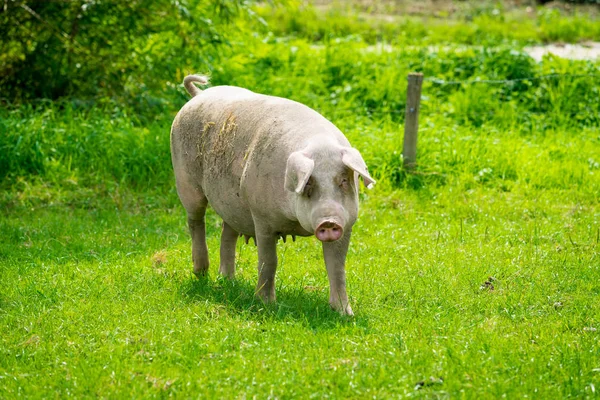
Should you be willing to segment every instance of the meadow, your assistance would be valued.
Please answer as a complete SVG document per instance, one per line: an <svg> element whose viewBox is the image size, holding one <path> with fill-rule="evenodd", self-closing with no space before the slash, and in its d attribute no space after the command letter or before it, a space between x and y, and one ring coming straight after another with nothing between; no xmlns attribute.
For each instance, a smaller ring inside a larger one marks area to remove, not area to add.
<svg viewBox="0 0 600 400"><path fill-rule="evenodd" d="M451 14L407 14L388 9L389 18L381 18L380 10L342 4L312 7L288 1L281 5L254 4L227 18L227 37L202 49L189 46L162 59L161 52L174 43L176 35L149 35L141 49L149 63L118 92L102 92L49 99L3 100L0 121L0 398L124 398L501 398L594 398L600 390L600 60L566 60L548 54L539 64L522 50L527 45L559 42L600 41L600 20L590 9L520 8L489 2L465 3ZM192 274L191 247L184 210L177 197L170 160L169 131L173 117L189 97L180 83L187 73L210 72L212 85L235 85L304 102L335 123L362 154L378 182L373 190L361 190L360 218L354 228L347 264L348 292L356 317L342 317L329 308L327 278L318 241L313 237L278 245L277 304L267 306L255 298L257 248L240 240L237 246L237 279L230 281L218 277L220 218L209 209L207 231L212 270L206 280ZM407 73L424 72L417 165L414 170L403 169L401 155Z"/></svg>

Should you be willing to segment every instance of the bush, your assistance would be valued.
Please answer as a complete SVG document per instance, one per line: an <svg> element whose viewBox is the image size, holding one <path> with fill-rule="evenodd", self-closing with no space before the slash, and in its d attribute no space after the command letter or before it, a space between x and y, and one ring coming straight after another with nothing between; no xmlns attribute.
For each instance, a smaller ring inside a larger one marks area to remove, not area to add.
<svg viewBox="0 0 600 400"><path fill-rule="evenodd" d="M0 30L4 39L0 42L0 85L3 89L3 96L11 101L36 98L85 97L99 96L136 97L150 89L155 93L166 89L166 82L173 78L182 79L182 69L208 68L216 52L215 46L228 42L230 29L225 28L243 14L250 15L250 1L238 0L217 0L210 2L200 1L141 0L126 2L103 2L92 0L64 1L8 1L0 12Z"/></svg>

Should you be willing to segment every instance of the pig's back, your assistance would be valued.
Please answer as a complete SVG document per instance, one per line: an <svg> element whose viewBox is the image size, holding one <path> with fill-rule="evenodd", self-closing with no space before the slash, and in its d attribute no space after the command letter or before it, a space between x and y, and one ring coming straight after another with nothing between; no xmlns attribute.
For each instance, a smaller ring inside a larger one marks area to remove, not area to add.
<svg viewBox="0 0 600 400"><path fill-rule="evenodd" d="M240 233L254 235L253 213L259 206L262 211L266 210L277 219L288 213L284 199L288 196L284 187L284 178L287 159L292 152L304 147L304 143L314 135L330 135L332 139L347 145L347 140L335 126L315 111L304 105L287 99L258 94L242 88L227 86L218 86L206 90L189 101L182 109L174 121L172 133L172 149L174 164L178 158L194 178L217 213L233 228Z"/></svg>

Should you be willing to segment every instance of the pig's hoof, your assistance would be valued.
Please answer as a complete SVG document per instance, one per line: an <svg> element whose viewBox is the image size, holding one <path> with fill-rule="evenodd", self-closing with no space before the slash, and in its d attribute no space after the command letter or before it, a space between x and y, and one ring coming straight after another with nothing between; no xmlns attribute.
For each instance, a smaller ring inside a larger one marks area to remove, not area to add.
<svg viewBox="0 0 600 400"><path fill-rule="evenodd" d="M275 293L268 293L260 292L260 291L256 293L257 298L258 298L263 302L266 304L274 303L276 302L276 298Z"/></svg>
<svg viewBox="0 0 600 400"><path fill-rule="evenodd" d="M198 267L194 266L193 271L194 274L198 277L203 277L207 275L208 275L208 265L205 267Z"/></svg>
<svg viewBox="0 0 600 400"><path fill-rule="evenodd" d="M345 306L341 304L338 302L331 302L330 304L331 308L339 313L344 316L354 316L354 314L350 304L345 305Z"/></svg>
<svg viewBox="0 0 600 400"><path fill-rule="evenodd" d="M206 279L208 276L208 268L204 269L199 269L201 270L194 269L193 274L199 279Z"/></svg>
<svg viewBox="0 0 600 400"><path fill-rule="evenodd" d="M225 270L221 268L219 271L219 274L224 278L226 278L232 280L235 278L235 271Z"/></svg>

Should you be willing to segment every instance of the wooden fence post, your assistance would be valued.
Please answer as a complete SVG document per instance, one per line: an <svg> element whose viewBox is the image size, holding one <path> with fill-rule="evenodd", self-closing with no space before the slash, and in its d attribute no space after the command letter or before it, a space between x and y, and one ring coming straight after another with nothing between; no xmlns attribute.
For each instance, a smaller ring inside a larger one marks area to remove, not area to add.
<svg viewBox="0 0 600 400"><path fill-rule="evenodd" d="M422 73L410 73L408 76L408 82L406 108L405 127L403 149L403 163L406 168L413 168L416 164L417 143L418 129L418 121L423 75Z"/></svg>

